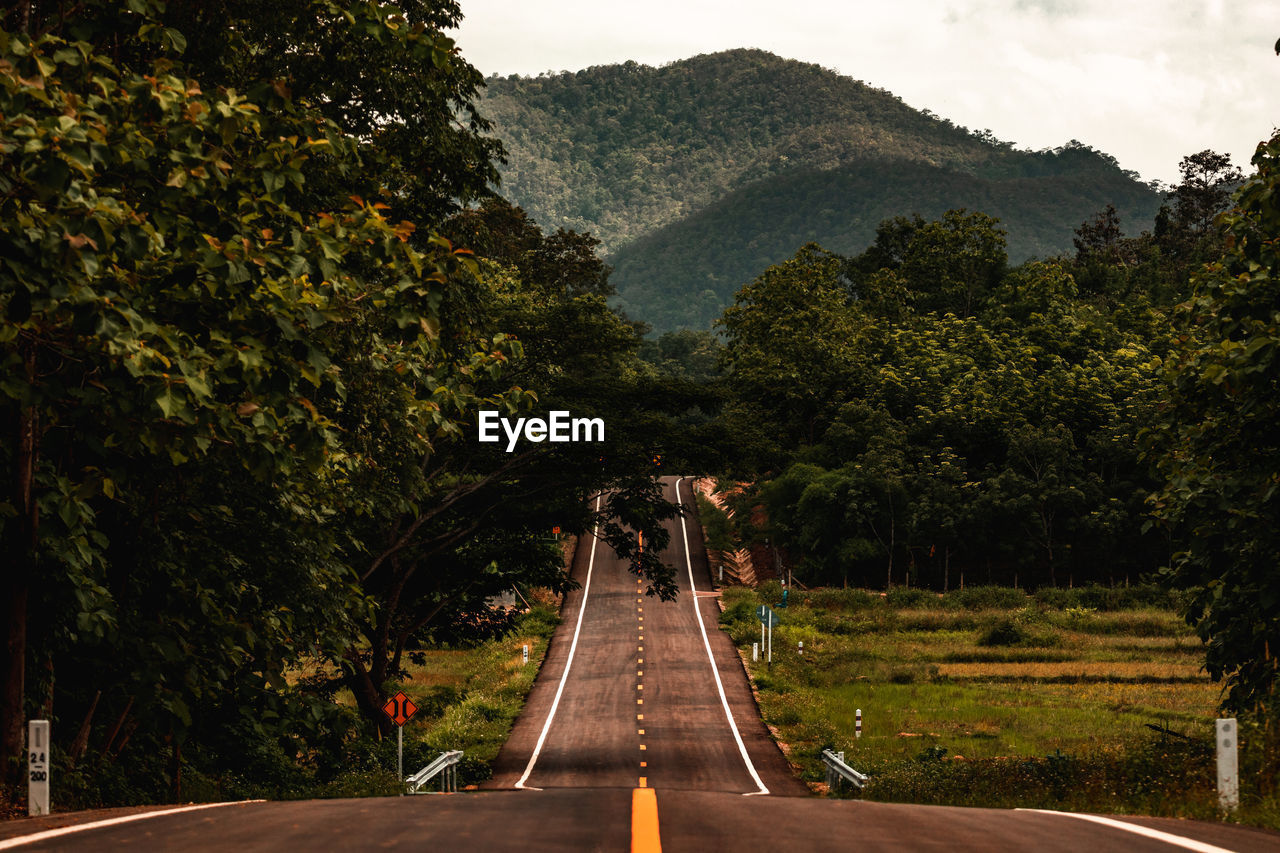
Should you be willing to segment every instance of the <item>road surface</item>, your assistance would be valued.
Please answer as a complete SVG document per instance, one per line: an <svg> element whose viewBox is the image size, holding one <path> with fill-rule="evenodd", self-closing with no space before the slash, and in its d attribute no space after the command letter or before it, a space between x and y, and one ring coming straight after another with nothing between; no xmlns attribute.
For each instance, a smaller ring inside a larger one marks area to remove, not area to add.
<svg viewBox="0 0 1280 853"><path fill-rule="evenodd" d="M0 824L0 851L94 850L271 851L281 850L602 851L739 851L755 849L833 851L1121 851L1155 853L1280 850L1280 834L1243 827L1153 818L1113 818L1037 812L902 805L808 798L760 720L740 661L726 636L719 630L699 526L675 520L664 560L678 568L681 594L675 603L649 600L609 547L587 535L580 543L572 571L582 586L567 596L562 619L526 708L495 764L495 777L484 791L454 795L350 800L234 803L165 810L87 812ZM665 479L669 500L692 501L688 480Z"/></svg>

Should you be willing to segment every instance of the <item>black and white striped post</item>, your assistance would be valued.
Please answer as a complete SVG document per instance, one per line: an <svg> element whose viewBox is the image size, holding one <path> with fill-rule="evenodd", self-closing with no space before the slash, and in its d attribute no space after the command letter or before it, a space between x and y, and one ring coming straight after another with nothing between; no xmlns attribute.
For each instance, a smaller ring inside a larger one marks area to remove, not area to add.
<svg viewBox="0 0 1280 853"><path fill-rule="evenodd" d="M855 710L855 739L860 739L862 732L862 711L860 708Z"/></svg>

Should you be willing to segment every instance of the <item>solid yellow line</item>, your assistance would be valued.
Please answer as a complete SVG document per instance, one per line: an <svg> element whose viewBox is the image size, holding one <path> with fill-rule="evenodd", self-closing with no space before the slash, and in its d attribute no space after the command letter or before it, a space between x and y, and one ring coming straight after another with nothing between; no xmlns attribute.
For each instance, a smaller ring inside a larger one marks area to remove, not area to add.
<svg viewBox="0 0 1280 853"><path fill-rule="evenodd" d="M632 816L632 853L660 853L661 849L656 794L654 789L646 787L633 789Z"/></svg>

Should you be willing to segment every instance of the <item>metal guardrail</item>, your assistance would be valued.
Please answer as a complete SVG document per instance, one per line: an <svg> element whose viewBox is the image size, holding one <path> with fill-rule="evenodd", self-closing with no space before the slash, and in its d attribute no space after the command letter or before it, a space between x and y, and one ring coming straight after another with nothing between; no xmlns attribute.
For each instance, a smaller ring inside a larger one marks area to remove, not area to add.
<svg viewBox="0 0 1280 853"><path fill-rule="evenodd" d="M844 751L837 753L829 749L824 749L821 755L822 760L827 769L826 773L828 788L835 791L842 780L847 780L860 790L865 787L868 777L845 764L844 759Z"/></svg>
<svg viewBox="0 0 1280 853"><path fill-rule="evenodd" d="M441 793L457 792L457 771L456 766L463 756L463 750L451 750L443 753L421 770L405 779L409 794L423 793L420 789L436 776L441 775Z"/></svg>

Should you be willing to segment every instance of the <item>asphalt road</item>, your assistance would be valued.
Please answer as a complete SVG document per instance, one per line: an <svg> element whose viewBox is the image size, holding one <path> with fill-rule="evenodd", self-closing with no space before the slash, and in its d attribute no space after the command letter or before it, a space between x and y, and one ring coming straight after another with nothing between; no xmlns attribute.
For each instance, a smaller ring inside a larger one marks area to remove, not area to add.
<svg viewBox="0 0 1280 853"><path fill-rule="evenodd" d="M526 708L496 762L494 778L487 788L572 788L629 787L800 796L806 794L760 720L741 662L727 636L718 629L719 610L711 584L699 525L676 521L663 561L676 567L680 594L674 602L663 602L644 596L638 581L608 546L584 539L577 551L572 573L582 586L568 595L561 622ZM676 501L676 478L664 478L667 499ZM680 500L691 501L689 483L682 481Z"/></svg>
<svg viewBox="0 0 1280 853"><path fill-rule="evenodd" d="M727 637L719 631L699 527L675 521L666 560L679 568L681 596L671 604L649 600L609 547L584 536L572 570L582 587L570 594L529 703L495 764L495 777L484 792L378 799L224 804L173 810L87 812L0 824L0 850L138 850L229 851L321 850L562 851L739 851L755 849L834 851L1128 851L1150 853L1280 850L1280 834L1242 827L1152 818L1113 818L1052 813L901 805L809 798L761 723L741 664ZM692 501L687 481L680 481L679 499ZM668 498L676 499L676 480L665 479Z"/></svg>

